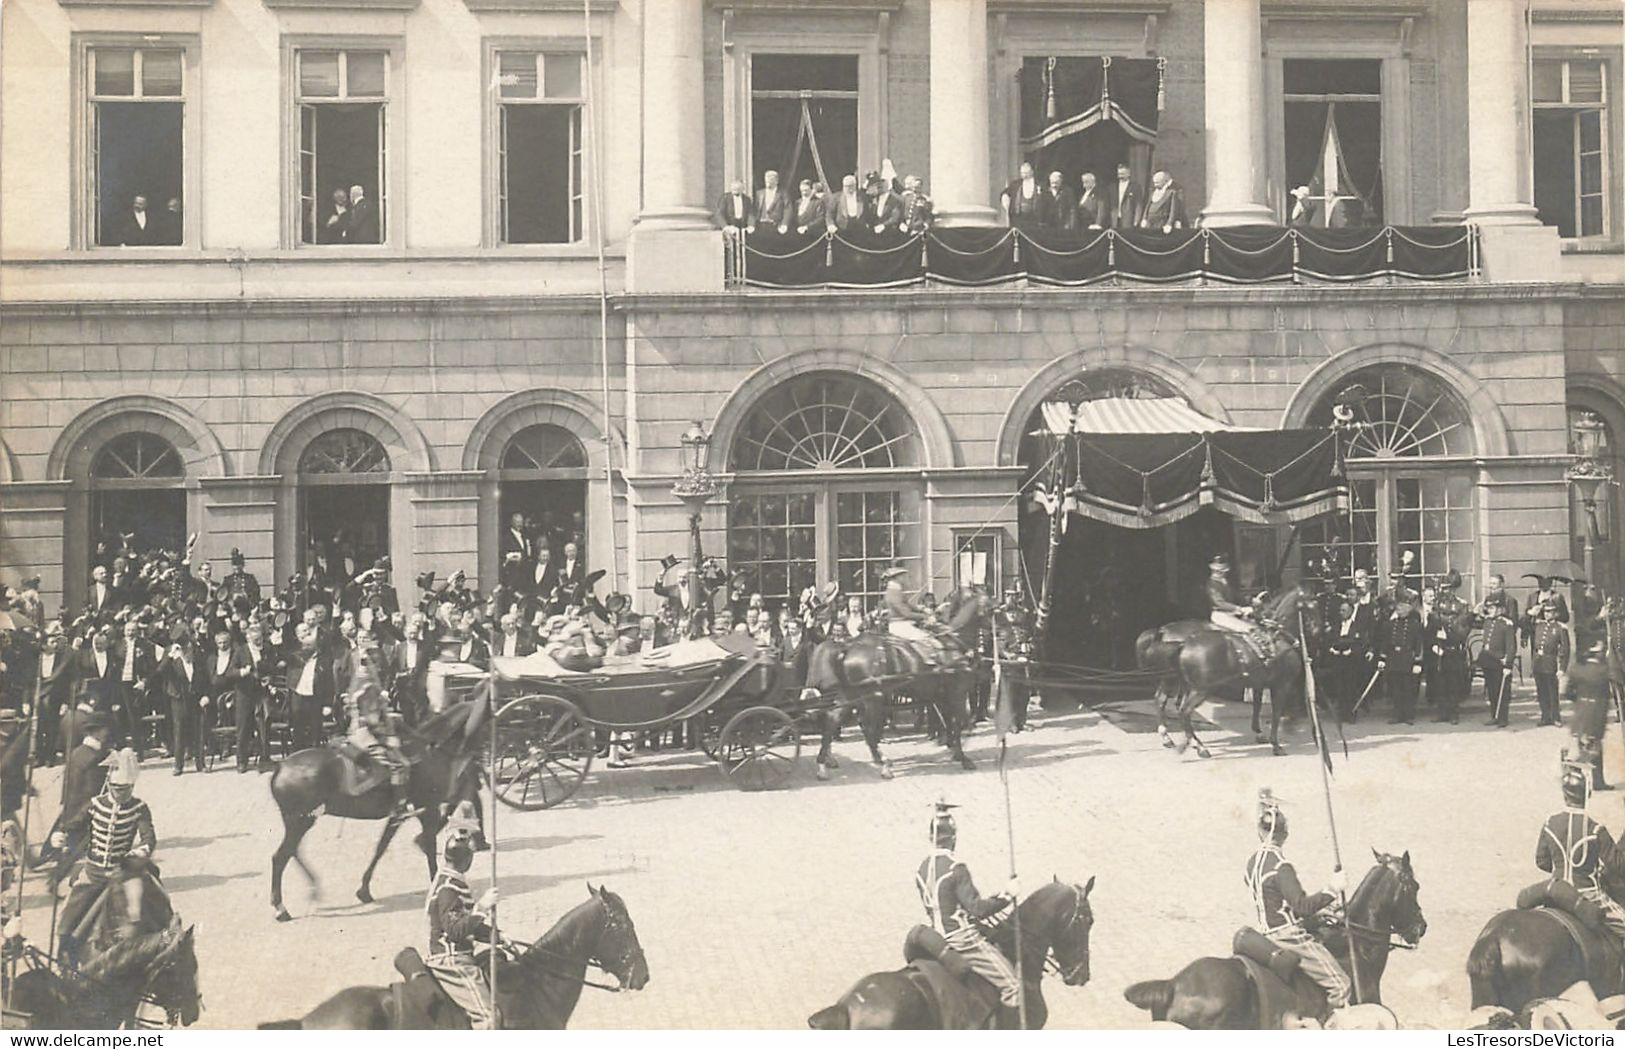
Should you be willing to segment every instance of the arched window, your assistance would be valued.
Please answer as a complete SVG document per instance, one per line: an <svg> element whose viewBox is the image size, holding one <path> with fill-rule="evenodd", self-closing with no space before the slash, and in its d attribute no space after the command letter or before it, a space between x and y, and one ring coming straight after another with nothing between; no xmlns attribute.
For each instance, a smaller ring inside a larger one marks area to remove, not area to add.
<svg viewBox="0 0 1625 1049"><path fill-rule="evenodd" d="M116 549L125 535L131 535L136 549L180 550L184 544L187 526L185 493L183 489L185 465L174 445L164 437L145 431L130 431L111 438L93 457L90 470L92 551L102 542Z"/></svg>
<svg viewBox="0 0 1625 1049"><path fill-rule="evenodd" d="M504 449L500 462L501 470L536 471L583 470L588 466L586 452L577 437L562 427L546 424L531 425L515 434Z"/></svg>
<svg viewBox="0 0 1625 1049"><path fill-rule="evenodd" d="M729 464L736 477L729 494L729 565L770 602L796 601L804 588L835 580L845 594L859 596L871 604L883 588L879 573L899 560L914 569L915 583L925 582L913 561L919 547L917 521L922 482L910 469L918 462L918 435L912 420L888 393L863 376L819 371L798 377L771 390L750 410L732 442Z"/></svg>
<svg viewBox="0 0 1625 1049"><path fill-rule="evenodd" d="M299 460L299 473L304 474L333 475L338 474L387 474L390 470L390 462L387 452L377 439L361 430L345 428L328 431L316 437L307 445Z"/></svg>
<svg viewBox="0 0 1625 1049"><path fill-rule="evenodd" d="M1463 597L1471 598L1476 589L1475 469L1465 458L1474 453L1472 422L1462 398L1440 377L1408 365L1382 364L1351 373L1310 415L1311 426L1330 426L1335 406L1346 405L1353 413L1353 428L1345 446L1350 484L1350 508L1333 522L1317 522L1304 526L1302 547L1305 559L1330 559L1346 582L1356 568L1365 568L1386 587L1404 552L1416 555L1414 574L1405 580L1412 589L1453 567L1464 579Z"/></svg>

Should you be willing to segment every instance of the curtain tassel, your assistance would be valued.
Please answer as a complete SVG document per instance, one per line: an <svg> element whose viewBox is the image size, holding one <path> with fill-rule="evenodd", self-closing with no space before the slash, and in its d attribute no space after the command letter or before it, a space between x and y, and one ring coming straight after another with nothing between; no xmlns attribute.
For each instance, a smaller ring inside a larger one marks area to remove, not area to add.
<svg viewBox="0 0 1625 1049"><path fill-rule="evenodd" d="M1046 94L1045 107L1046 121L1052 123L1058 118L1058 111L1055 90L1054 78L1057 59L1051 56L1046 62L1044 70L1044 81Z"/></svg>
<svg viewBox="0 0 1625 1049"><path fill-rule="evenodd" d="M1166 105L1167 101L1165 83L1165 73L1168 59L1164 56L1157 59L1158 80L1157 85L1157 111L1161 113L1166 111Z"/></svg>
<svg viewBox="0 0 1625 1049"><path fill-rule="evenodd" d="M1021 246L1021 242L1024 235L1018 230L1012 230L1013 254L1013 262L1018 268L1022 265Z"/></svg>
<svg viewBox="0 0 1625 1049"><path fill-rule="evenodd" d="M929 238L927 234L922 232L919 236L920 242L920 266L923 273L929 271L928 253L927 248Z"/></svg>
<svg viewBox="0 0 1625 1049"><path fill-rule="evenodd" d="M1212 454L1212 444L1211 440L1204 438L1204 446L1205 454L1204 463L1201 474L1201 484L1205 487L1212 486L1215 482Z"/></svg>
<svg viewBox="0 0 1625 1049"><path fill-rule="evenodd" d="M1265 483L1264 494L1260 507L1260 511L1265 514L1270 514L1278 511L1279 507L1274 497L1273 484L1273 474L1266 474L1264 479Z"/></svg>
<svg viewBox="0 0 1625 1049"><path fill-rule="evenodd" d="M1149 519L1153 514L1153 510L1150 489L1150 478L1148 474L1142 474L1142 501L1138 511L1140 517Z"/></svg>
<svg viewBox="0 0 1625 1049"><path fill-rule="evenodd" d="M1113 108L1110 94L1109 79L1109 71L1112 61L1111 56L1103 56L1102 61L1101 104L1101 113L1100 120L1109 121L1113 119Z"/></svg>
<svg viewBox="0 0 1625 1049"><path fill-rule="evenodd" d="M826 232L825 268L830 268L833 264L833 250L834 232Z"/></svg>

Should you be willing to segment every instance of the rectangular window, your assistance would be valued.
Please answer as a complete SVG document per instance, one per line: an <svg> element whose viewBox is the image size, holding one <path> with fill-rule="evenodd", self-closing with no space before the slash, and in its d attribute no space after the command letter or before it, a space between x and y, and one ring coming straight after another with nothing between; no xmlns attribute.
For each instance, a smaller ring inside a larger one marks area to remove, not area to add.
<svg viewBox="0 0 1625 1049"><path fill-rule="evenodd" d="M743 573L753 591L762 593L770 608L798 605L802 590L818 583L817 496L809 492L788 493L741 493L729 499L728 564L733 571Z"/></svg>
<svg viewBox="0 0 1625 1049"><path fill-rule="evenodd" d="M295 53L299 143L300 243L307 244L379 244L387 242L387 111L389 91L389 53L382 51L301 49Z"/></svg>
<svg viewBox="0 0 1625 1049"><path fill-rule="evenodd" d="M1599 60L1541 60L1533 65L1535 203L1542 223L1556 226L1563 238L1607 237L1610 223L1608 204L1610 177L1607 153L1608 106L1606 64Z"/></svg>
<svg viewBox="0 0 1625 1049"><path fill-rule="evenodd" d="M836 493L837 560L835 577L845 595L863 597L866 607L875 608L884 589L881 573L896 564L901 555L903 525L900 494L895 490L868 490Z"/></svg>
<svg viewBox="0 0 1625 1049"><path fill-rule="evenodd" d="M88 50L87 130L93 243L99 246L180 246L184 241L183 209L185 71L184 52L181 48L96 46Z"/></svg>
<svg viewBox="0 0 1625 1049"><path fill-rule="evenodd" d="M759 185L766 170L779 171L781 183L793 197L801 178L838 188L843 175L857 172L859 116L859 55L778 54L756 53L750 59L750 164L747 185Z"/></svg>
<svg viewBox="0 0 1625 1049"><path fill-rule="evenodd" d="M1293 225L1321 228L1341 228L1382 225L1383 219L1381 59L1288 59L1283 61L1285 184L1289 189L1308 187L1309 195L1300 201L1289 196L1287 221Z"/></svg>
<svg viewBox="0 0 1625 1049"><path fill-rule="evenodd" d="M497 165L500 243L508 244L567 244L583 241L585 220L585 186L582 145L584 112L583 55L578 52L501 51L496 54L498 114Z"/></svg>

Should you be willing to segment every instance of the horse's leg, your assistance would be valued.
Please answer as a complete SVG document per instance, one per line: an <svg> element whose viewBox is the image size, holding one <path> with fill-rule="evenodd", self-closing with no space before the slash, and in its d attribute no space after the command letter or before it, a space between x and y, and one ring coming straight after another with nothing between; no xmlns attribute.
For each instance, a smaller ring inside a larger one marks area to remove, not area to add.
<svg viewBox="0 0 1625 1049"><path fill-rule="evenodd" d="M356 892L356 897L362 904L369 904L375 901L370 891L370 882L376 868L400 826L400 820L392 818L386 821L373 855L364 872L360 886Z"/></svg>
<svg viewBox="0 0 1625 1049"><path fill-rule="evenodd" d="M1188 686L1179 709L1179 719L1185 737L1175 750L1182 756L1187 748L1194 744L1198 757L1203 758L1211 758L1211 753L1206 746L1199 738L1194 727L1194 714L1196 707L1200 705L1205 693L1193 687Z"/></svg>
<svg viewBox="0 0 1625 1049"><path fill-rule="evenodd" d="M889 760L884 757L881 750L882 728L888 702L888 698L884 690L876 689L860 697L860 726L872 760L883 779L892 779L894 774Z"/></svg>
<svg viewBox="0 0 1625 1049"><path fill-rule="evenodd" d="M1167 724L1167 712L1171 694L1164 680L1158 678L1154 699L1156 703L1157 715L1157 734L1164 748L1172 749L1175 745L1168 731Z"/></svg>
<svg viewBox="0 0 1625 1049"><path fill-rule="evenodd" d="M945 743L951 754L965 771L974 770L975 765L963 751L962 738L964 715L969 709L971 679L967 676L949 676L943 678L934 704L944 725Z"/></svg>
<svg viewBox="0 0 1625 1049"><path fill-rule="evenodd" d="M846 708L843 704L838 702L820 715L820 745L816 760L817 777L821 780L828 780L829 770L839 766L831 753L831 749L836 727Z"/></svg>
<svg viewBox="0 0 1625 1049"><path fill-rule="evenodd" d="M1251 725L1256 743L1264 743L1268 738L1263 729L1261 720L1264 697L1264 688L1253 685L1246 690L1250 692L1251 704Z"/></svg>
<svg viewBox="0 0 1625 1049"><path fill-rule="evenodd" d="M435 806L426 807L418 817L422 829L414 840L425 856L431 881L437 876L436 838L445 821Z"/></svg>
<svg viewBox="0 0 1625 1049"><path fill-rule="evenodd" d="M283 905L282 886L282 876L290 858L298 859L298 847L303 837L315 823L315 817L308 814L296 814L284 812L283 817L285 831L283 839L273 855L271 874L272 878L271 901L277 921L291 921L291 916ZM301 867L309 877L310 872L300 859Z"/></svg>
<svg viewBox="0 0 1625 1049"><path fill-rule="evenodd" d="M1270 689L1271 722L1270 742L1274 756L1284 756L1285 752L1280 743L1280 728L1287 706L1290 701L1290 694L1283 696L1283 690L1273 684Z"/></svg>

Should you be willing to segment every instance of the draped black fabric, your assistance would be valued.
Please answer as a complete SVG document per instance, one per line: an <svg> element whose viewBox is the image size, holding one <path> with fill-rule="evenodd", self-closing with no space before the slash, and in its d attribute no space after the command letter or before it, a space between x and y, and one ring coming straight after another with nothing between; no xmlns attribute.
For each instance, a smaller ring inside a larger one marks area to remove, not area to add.
<svg viewBox="0 0 1625 1049"><path fill-rule="evenodd" d="M1419 281L1461 280L1472 274L1473 232L1462 226L1395 227L1329 230L1259 226L1161 233L1149 231L1055 231L1033 235L1005 228L962 228L935 230L920 237L876 236L866 230L809 239L762 229L746 238L744 284L772 288L897 286L927 280L959 285L991 285L1022 279L1039 285L1082 286L1108 279L1165 284L1196 279L1243 284L1283 281L1355 282L1390 276Z"/></svg>
<svg viewBox="0 0 1625 1049"><path fill-rule="evenodd" d="M1289 101L1284 104L1284 138L1287 190L1307 185L1315 195L1325 193L1319 175L1329 105L1323 101Z"/></svg>
<svg viewBox="0 0 1625 1049"><path fill-rule="evenodd" d="M1307 520L1346 505L1347 487L1340 469L1335 434L1322 429L1196 434L1079 434L1070 436L1064 475L1078 514L1128 528L1157 528L1191 515L1203 506L1212 506L1240 519L1261 523L1290 523Z"/></svg>
<svg viewBox="0 0 1625 1049"><path fill-rule="evenodd" d="M1049 58L1028 57L1018 74L1021 146L1028 151L1041 149L1103 121L1114 122L1135 139L1147 142L1155 141L1158 125L1161 72L1159 60L1070 56Z"/></svg>
<svg viewBox="0 0 1625 1049"><path fill-rule="evenodd" d="M1370 227L1382 225L1382 204L1381 165L1382 158L1381 105L1377 102L1338 101L1331 108L1341 148L1341 156L1346 175L1365 206L1356 224Z"/></svg>

